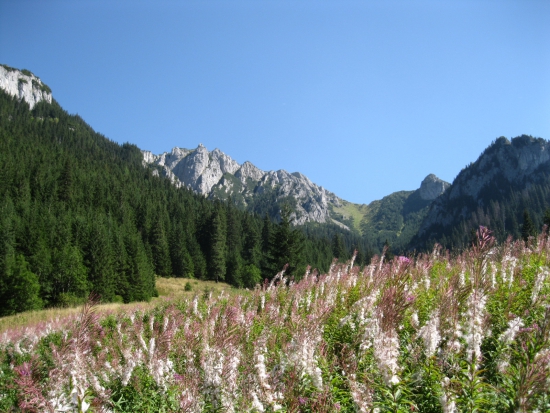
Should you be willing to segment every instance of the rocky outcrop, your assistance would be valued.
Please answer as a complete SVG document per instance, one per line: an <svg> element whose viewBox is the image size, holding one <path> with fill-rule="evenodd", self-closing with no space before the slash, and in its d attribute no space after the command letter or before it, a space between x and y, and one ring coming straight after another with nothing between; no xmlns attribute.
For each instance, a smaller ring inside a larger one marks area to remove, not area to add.
<svg viewBox="0 0 550 413"><path fill-rule="evenodd" d="M429 174L422 182L419 190L420 192L420 197L424 200L434 200L446 190L450 185L449 183L444 181L440 179L434 174Z"/></svg>
<svg viewBox="0 0 550 413"><path fill-rule="evenodd" d="M292 198L295 202L294 224L301 224L308 222L332 222L330 215L330 206L341 206L341 201L336 195L313 183L305 176L299 172L292 173L282 170L265 172L258 168L248 161L241 165L230 157L218 149L209 152L201 143L196 149L192 150L175 147L170 153L155 155L148 151L142 151L144 164L158 165L164 176L169 177L175 185L187 187L198 193L208 197L217 198L231 196L242 200L245 206L254 202L254 198L271 191L276 199Z"/></svg>
<svg viewBox="0 0 550 413"><path fill-rule="evenodd" d="M30 72L26 70L18 70L5 65L0 65L0 88L9 94L16 97L20 100L25 100L29 105L31 109L40 101L52 102L52 93L48 86L43 83L40 79Z"/></svg>

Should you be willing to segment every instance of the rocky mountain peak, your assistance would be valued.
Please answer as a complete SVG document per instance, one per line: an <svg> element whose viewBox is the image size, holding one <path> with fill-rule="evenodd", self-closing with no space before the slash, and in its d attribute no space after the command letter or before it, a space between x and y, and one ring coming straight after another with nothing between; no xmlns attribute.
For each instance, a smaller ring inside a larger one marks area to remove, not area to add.
<svg viewBox="0 0 550 413"><path fill-rule="evenodd" d="M156 156L149 151L142 151L144 164L149 164L159 166L162 174L170 178L175 185L187 187L200 194L208 197L225 199L230 196L235 200L239 200L245 207L254 203L258 197L270 197L270 203L291 198L295 200L294 224L302 224L309 221L318 222L333 221L330 215L330 206L341 206L341 201L336 195L313 183L305 176L298 172L290 173L283 170L265 172L247 161L241 165L219 149L210 152L200 143L195 150L174 148L171 153L164 153Z"/></svg>
<svg viewBox="0 0 550 413"><path fill-rule="evenodd" d="M450 185L449 183L442 180L433 174L429 174L422 182L420 188L420 197L424 200L433 200L443 193Z"/></svg>
<svg viewBox="0 0 550 413"><path fill-rule="evenodd" d="M46 85L37 77L28 70L20 70L9 67L10 66L0 64L0 88L9 94L16 97L20 100L25 100L29 105L31 109L39 102L44 100L51 104L52 101L52 94L50 88Z"/></svg>

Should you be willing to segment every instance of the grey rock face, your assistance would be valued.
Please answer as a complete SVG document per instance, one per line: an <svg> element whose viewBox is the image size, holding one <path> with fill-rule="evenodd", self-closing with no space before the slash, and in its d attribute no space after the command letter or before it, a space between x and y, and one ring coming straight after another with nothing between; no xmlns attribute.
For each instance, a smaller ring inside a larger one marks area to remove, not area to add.
<svg viewBox="0 0 550 413"><path fill-rule="evenodd" d="M16 97L20 100L25 100L29 105L31 109L39 102L44 100L51 104L52 100L52 94L39 78L32 74L27 75L16 69L8 68L0 65L0 88L7 92L9 94Z"/></svg>
<svg viewBox="0 0 550 413"><path fill-rule="evenodd" d="M215 196L216 191L234 196L239 193L246 202L250 202L253 197L267 190L274 190L277 198L293 197L296 201L296 209L293 217L295 224L302 224L309 221L318 222L332 222L330 215L330 205L341 206L341 201L336 195L313 183L306 177L300 173L289 173L283 170L265 172L258 168L248 161L241 165L218 149L209 152L201 143L196 149L192 150L175 147L170 153L155 155L148 151L143 151L143 163L161 166L164 175L170 178L176 186L185 186L204 196Z"/></svg>
<svg viewBox="0 0 550 413"><path fill-rule="evenodd" d="M433 200L443 193L450 185L450 184L440 179L433 174L429 174L422 182L420 188L420 197L424 200Z"/></svg>

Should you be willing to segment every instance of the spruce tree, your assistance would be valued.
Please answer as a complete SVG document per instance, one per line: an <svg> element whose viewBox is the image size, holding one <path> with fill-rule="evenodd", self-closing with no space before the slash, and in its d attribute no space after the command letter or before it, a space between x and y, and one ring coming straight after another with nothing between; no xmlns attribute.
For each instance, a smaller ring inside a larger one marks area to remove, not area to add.
<svg viewBox="0 0 550 413"><path fill-rule="evenodd" d="M168 277L172 275L172 270L170 256L170 251L165 229L162 221L160 217L157 217L152 233L151 248L153 258L155 273L162 277Z"/></svg>
<svg viewBox="0 0 550 413"><path fill-rule="evenodd" d="M336 258L341 261L345 260L347 258L346 255L344 246L341 237L338 233L334 233L331 244L333 257Z"/></svg>
<svg viewBox="0 0 550 413"><path fill-rule="evenodd" d="M546 227L546 231L547 235L550 234L550 208L547 208L544 213L543 221L543 225L547 226Z"/></svg>
<svg viewBox="0 0 550 413"><path fill-rule="evenodd" d="M300 272L305 269L302 253L304 246L304 237L301 231L292 228L290 220L291 211L289 206L285 204L281 210L281 220L275 228L271 241L270 253L271 257L271 278L283 269L286 264L289 264L286 273L288 275L301 276Z"/></svg>
<svg viewBox="0 0 550 413"><path fill-rule="evenodd" d="M521 234L523 240L526 242L528 241L530 236L531 237L536 236L537 231L533 222L527 209L525 209L523 215L523 222Z"/></svg>
<svg viewBox="0 0 550 413"><path fill-rule="evenodd" d="M223 210L219 207L216 207L211 220L210 237L209 272L209 277L217 282L225 280L226 268L226 218Z"/></svg>
<svg viewBox="0 0 550 413"><path fill-rule="evenodd" d="M261 255L261 237L259 232L255 221L249 216L245 216L243 223L243 238L244 236L243 244L242 257L247 264L253 264L257 267L259 267Z"/></svg>
<svg viewBox="0 0 550 413"><path fill-rule="evenodd" d="M263 278L271 278L274 274L272 273L271 252L271 248L272 228L272 224L270 219L267 213L266 213L262 222L261 243L262 254L260 262L260 267L262 274Z"/></svg>
<svg viewBox="0 0 550 413"><path fill-rule="evenodd" d="M394 254L392 250L391 244L389 243L388 239L386 239L383 246L384 256L384 261L387 262L392 261L395 255Z"/></svg>

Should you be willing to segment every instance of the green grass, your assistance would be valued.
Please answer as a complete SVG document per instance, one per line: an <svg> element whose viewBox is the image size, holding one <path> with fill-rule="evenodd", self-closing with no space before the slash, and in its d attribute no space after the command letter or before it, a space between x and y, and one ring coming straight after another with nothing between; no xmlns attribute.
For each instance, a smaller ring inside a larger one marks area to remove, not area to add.
<svg viewBox="0 0 550 413"><path fill-rule="evenodd" d="M192 297L197 294L212 293L215 297L223 291L232 295L239 292L244 292L244 290L238 290L225 283L217 283L213 281L203 281L194 279L182 278L166 278L158 277L156 283L156 287L159 293L159 297L154 298L149 302L135 302L126 304L120 303L108 303L102 304L97 307L98 312L122 312L130 309L134 307L154 308L159 303L168 299L176 299L186 297ZM10 316L0 317L0 334L6 330L11 329L31 326L54 319L79 314L82 310L82 305L73 307L63 308L56 307L40 310L23 312ZM188 281L192 287L190 291L185 291L185 286Z"/></svg>
<svg viewBox="0 0 550 413"><path fill-rule="evenodd" d="M351 227L361 232L361 225L362 220L366 217L370 209L368 205L364 204L357 204L346 201L342 201L342 207L332 207L331 214L334 219L347 225L351 222Z"/></svg>

